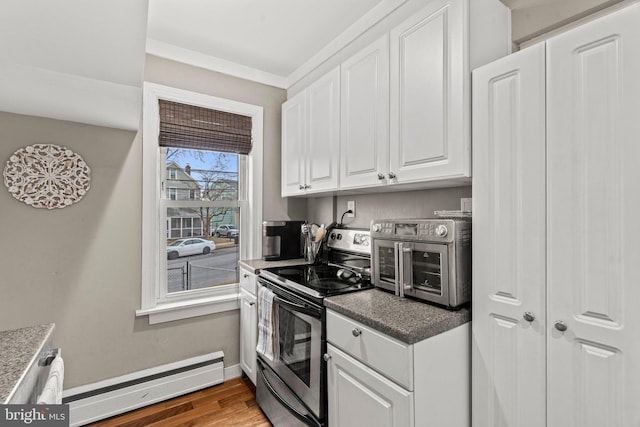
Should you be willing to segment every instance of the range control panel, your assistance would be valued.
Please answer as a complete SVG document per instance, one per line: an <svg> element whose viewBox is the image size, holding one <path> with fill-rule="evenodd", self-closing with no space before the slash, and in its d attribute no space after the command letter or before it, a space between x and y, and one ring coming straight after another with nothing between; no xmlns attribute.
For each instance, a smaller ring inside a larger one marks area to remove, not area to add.
<svg viewBox="0 0 640 427"><path fill-rule="evenodd" d="M370 230L356 229L334 229L329 232L327 240L327 244L329 248L358 253L370 254L371 252Z"/></svg>
<svg viewBox="0 0 640 427"><path fill-rule="evenodd" d="M461 235L470 229L470 221L464 220L438 219L408 219L406 220L372 220L371 225L371 236L374 238L388 238L396 240L420 241L447 242L451 242L456 238L460 239Z"/></svg>

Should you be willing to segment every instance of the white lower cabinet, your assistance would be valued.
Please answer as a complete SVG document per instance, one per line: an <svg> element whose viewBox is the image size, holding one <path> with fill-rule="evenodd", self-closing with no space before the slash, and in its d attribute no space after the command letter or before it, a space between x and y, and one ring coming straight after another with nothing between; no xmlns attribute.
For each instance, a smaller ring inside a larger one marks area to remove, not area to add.
<svg viewBox="0 0 640 427"><path fill-rule="evenodd" d="M256 275L241 268L240 297L240 362L241 368L254 384L256 383L256 365L257 325L257 297L255 293L256 279Z"/></svg>
<svg viewBox="0 0 640 427"><path fill-rule="evenodd" d="M330 390L328 398L329 425L336 427L369 426L414 426L413 407L413 393L404 389L380 374L329 344L327 353L331 357L328 366L328 389Z"/></svg>
<svg viewBox="0 0 640 427"><path fill-rule="evenodd" d="M328 418L330 426L405 427L417 426L424 427L470 427L470 353L469 345L470 327L468 323L413 344L407 344L356 321L331 310L327 310L327 352Z"/></svg>

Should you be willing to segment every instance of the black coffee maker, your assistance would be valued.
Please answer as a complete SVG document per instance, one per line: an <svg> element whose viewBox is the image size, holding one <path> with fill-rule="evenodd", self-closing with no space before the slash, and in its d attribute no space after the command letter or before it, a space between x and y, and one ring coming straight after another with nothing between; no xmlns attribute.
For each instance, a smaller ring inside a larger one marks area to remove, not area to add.
<svg viewBox="0 0 640 427"><path fill-rule="evenodd" d="M301 258L303 254L302 225L306 222L302 221L294 221L287 220L283 221L263 221L262 248L263 260L269 260L267 261Z"/></svg>

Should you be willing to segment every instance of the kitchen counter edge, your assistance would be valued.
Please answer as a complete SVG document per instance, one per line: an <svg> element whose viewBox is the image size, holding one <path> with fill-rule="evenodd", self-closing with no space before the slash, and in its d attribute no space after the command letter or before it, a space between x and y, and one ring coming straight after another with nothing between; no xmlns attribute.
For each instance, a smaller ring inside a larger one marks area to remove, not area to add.
<svg viewBox="0 0 640 427"><path fill-rule="evenodd" d="M0 402L5 404L9 402L20 385L30 368L36 363L45 345L50 338L56 325L51 323L16 329L12 330L0 331L0 365L2 370L0 372Z"/></svg>
<svg viewBox="0 0 640 427"><path fill-rule="evenodd" d="M266 261L262 259L241 260L239 263L240 267L250 271L254 274L258 274L261 269L273 267L280 267L298 265L303 264L307 264L304 258L298 258L294 259L271 261Z"/></svg>
<svg viewBox="0 0 640 427"><path fill-rule="evenodd" d="M464 308L454 311L418 301L398 297L390 293L377 289L372 289L364 291L356 292L325 298L324 303L325 307L375 329L391 337L399 340L407 344L413 344L450 330L471 321L471 314L469 308Z"/></svg>

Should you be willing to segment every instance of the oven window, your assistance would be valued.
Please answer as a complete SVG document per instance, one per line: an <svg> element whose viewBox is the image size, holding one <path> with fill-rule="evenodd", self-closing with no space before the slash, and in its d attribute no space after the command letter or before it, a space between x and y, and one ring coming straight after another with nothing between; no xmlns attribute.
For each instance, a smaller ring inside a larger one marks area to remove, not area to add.
<svg viewBox="0 0 640 427"><path fill-rule="evenodd" d="M438 252L412 250L412 265L413 287L425 291L435 293L441 296L442 290L442 254Z"/></svg>
<svg viewBox="0 0 640 427"><path fill-rule="evenodd" d="M379 248L377 262L378 260L379 275L380 279L386 281L395 282L396 278L395 261L395 254L394 247L385 247L381 245Z"/></svg>
<svg viewBox="0 0 640 427"><path fill-rule="evenodd" d="M311 375L311 339L312 325L301 318L294 313L279 305L278 329L279 345L279 358L281 363L285 365L303 382L310 387Z"/></svg>

